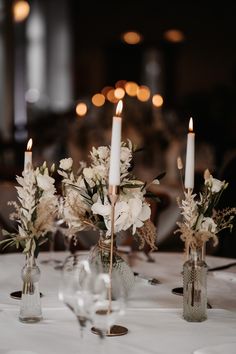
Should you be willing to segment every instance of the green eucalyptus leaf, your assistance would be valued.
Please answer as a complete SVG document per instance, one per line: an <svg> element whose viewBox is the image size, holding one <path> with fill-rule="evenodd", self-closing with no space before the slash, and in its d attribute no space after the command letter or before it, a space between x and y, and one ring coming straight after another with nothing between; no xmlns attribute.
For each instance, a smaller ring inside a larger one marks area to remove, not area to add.
<svg viewBox="0 0 236 354"><path fill-rule="evenodd" d="M136 184L128 183L123 185L122 184L121 188L142 188L143 186L143 184Z"/></svg>

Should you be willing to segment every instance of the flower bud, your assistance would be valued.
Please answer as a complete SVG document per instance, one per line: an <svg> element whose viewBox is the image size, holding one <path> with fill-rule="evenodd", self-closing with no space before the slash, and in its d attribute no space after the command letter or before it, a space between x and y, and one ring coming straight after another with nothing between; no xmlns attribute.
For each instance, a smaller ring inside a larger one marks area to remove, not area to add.
<svg viewBox="0 0 236 354"><path fill-rule="evenodd" d="M177 166L179 170L182 170L183 169L183 165L181 157L179 156L177 159Z"/></svg>

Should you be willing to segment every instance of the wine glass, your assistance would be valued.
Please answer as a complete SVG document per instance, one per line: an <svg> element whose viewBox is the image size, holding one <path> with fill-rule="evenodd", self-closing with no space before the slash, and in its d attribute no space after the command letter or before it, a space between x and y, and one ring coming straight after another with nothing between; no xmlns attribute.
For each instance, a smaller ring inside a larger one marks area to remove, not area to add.
<svg viewBox="0 0 236 354"><path fill-rule="evenodd" d="M53 228L48 238L49 246L48 258L41 261L42 264L48 264L53 266L57 269L61 269L63 262L60 260L53 257L53 254L55 246L55 240L56 236L58 236L62 235L64 239L68 228L64 220L63 213L63 205L64 207L63 197L59 196L58 197L58 211L54 217L53 224ZM64 242L66 250L67 249L69 249L69 246Z"/></svg>
<svg viewBox="0 0 236 354"><path fill-rule="evenodd" d="M127 333L127 329L123 327L116 324L117 319L122 315L124 315L125 311L127 296L122 280L118 272L114 272L110 278L109 273L97 273L93 269L92 273L95 277L91 284L90 289L90 294L92 294L92 321L93 323L92 332L99 335L102 339L106 336L111 336L122 335Z"/></svg>
<svg viewBox="0 0 236 354"><path fill-rule="evenodd" d="M67 258L64 263L61 276L61 281L59 287L59 298L75 315L79 323L81 331L81 339L83 336L83 329L85 328L88 321L91 321L91 304L92 300L91 296L89 292L90 287L89 286L91 275L91 270L86 256L75 254L77 255L72 255Z"/></svg>
<svg viewBox="0 0 236 354"><path fill-rule="evenodd" d="M53 257L55 246L55 238L57 234L58 229L57 231L56 222L55 224L55 228L50 234L48 239L49 245L48 258L46 259L41 260L40 264L48 264L53 266L57 265L62 262L61 261Z"/></svg>

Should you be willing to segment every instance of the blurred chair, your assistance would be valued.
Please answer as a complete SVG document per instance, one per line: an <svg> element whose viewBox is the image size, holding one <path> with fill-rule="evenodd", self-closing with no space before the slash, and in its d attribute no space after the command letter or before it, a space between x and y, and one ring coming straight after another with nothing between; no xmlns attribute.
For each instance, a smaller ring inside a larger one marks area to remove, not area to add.
<svg viewBox="0 0 236 354"><path fill-rule="evenodd" d="M14 211L13 207L8 205L9 200L10 201L16 201L17 199L17 193L15 187L15 183L11 182L0 182L0 223L1 229L5 229L8 231L13 231L14 229L14 222L10 220L9 215Z"/></svg>
<svg viewBox="0 0 236 354"><path fill-rule="evenodd" d="M179 237L176 235L174 235L174 232L177 228L176 222L181 218L180 211L177 202L177 197L181 197L182 192L179 186L161 184L158 187L158 195L161 200L161 204L157 204L156 209L152 216L152 219L157 228L157 245L160 251L179 251L183 249L183 244L179 241Z"/></svg>
<svg viewBox="0 0 236 354"><path fill-rule="evenodd" d="M229 183L229 184L225 191L224 191L220 201L217 207L221 209L229 207L236 207L236 151L235 151L227 161L225 161L219 174L219 179L224 180ZM228 257L236 258L236 217L233 222L234 226L232 232L229 231L229 229L222 230L219 236L219 245L216 254L217 256Z"/></svg>

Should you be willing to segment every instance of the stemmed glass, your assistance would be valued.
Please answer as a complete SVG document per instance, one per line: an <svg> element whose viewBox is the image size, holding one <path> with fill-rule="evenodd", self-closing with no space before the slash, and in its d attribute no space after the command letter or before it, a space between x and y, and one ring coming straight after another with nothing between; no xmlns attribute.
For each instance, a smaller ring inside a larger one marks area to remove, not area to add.
<svg viewBox="0 0 236 354"><path fill-rule="evenodd" d="M65 235L68 228L64 220L63 215L63 197L59 196L58 197L58 211L56 215L54 216L53 225L53 229L50 234L48 239L49 245L49 247L48 258L41 261L42 264L48 264L56 267L57 269L57 265L59 268L61 267L63 262L60 260L53 258L53 253L55 249L55 240L56 236L62 235L65 240ZM68 242L67 244L64 240L65 248L69 250Z"/></svg>
<svg viewBox="0 0 236 354"><path fill-rule="evenodd" d="M75 315L79 323L81 331L81 337L83 337L83 331L88 321L92 322L91 315L92 302L91 297L89 290L89 284L91 276L91 270L88 261L84 255L72 255L67 258L64 263L61 276L61 281L59 287L59 298Z"/></svg>
<svg viewBox="0 0 236 354"><path fill-rule="evenodd" d="M126 328L115 324L118 318L125 313L125 309L127 297L119 272L114 271L111 276L107 273L97 273L90 287L90 292L92 295L93 306L92 307L92 316L93 326L91 329L93 333L98 334L102 339L106 336L110 336L126 334L127 332ZM97 269L95 272L93 270L93 274L96 274ZM109 292L111 292L111 297L110 299Z"/></svg>
<svg viewBox="0 0 236 354"><path fill-rule="evenodd" d="M53 266L57 265L62 262L61 261L53 257L53 255L55 248L55 238L58 230L55 226L55 230L52 231L50 235L48 240L49 244L48 258L40 261L41 264L48 264Z"/></svg>
<svg viewBox="0 0 236 354"><path fill-rule="evenodd" d="M127 331L123 333L119 332L120 329L127 329L116 324L117 318L125 312L126 295L124 287L118 272L114 272L111 278L108 273L104 273L104 270L97 264L89 264L88 255L77 253L68 257L64 263L61 275L61 280L59 288L59 298L75 315L79 323L81 331L81 337L83 337L83 332L88 322L91 324L91 331L96 334L103 340L106 336L121 335L127 333ZM107 296L111 290L111 297ZM119 334L114 334L118 332Z"/></svg>

